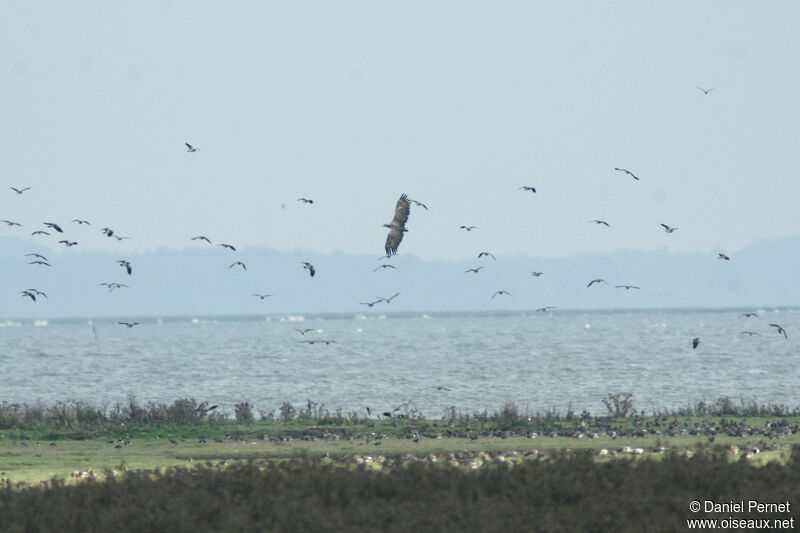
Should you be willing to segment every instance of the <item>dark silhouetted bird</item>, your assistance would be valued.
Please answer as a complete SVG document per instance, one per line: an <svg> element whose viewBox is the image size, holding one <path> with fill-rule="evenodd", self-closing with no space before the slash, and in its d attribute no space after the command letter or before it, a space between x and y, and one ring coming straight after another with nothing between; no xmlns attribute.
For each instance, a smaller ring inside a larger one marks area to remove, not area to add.
<svg viewBox="0 0 800 533"><path fill-rule="evenodd" d="M474 226L469 226L463 225L458 227L460 228L458 229L463 229L469 232L475 229L479 229L478 227Z"/></svg>
<svg viewBox="0 0 800 533"><path fill-rule="evenodd" d="M190 240L202 240L208 243L208 244L212 244L212 243L207 237L203 235L199 235L199 236L194 237Z"/></svg>
<svg viewBox="0 0 800 533"><path fill-rule="evenodd" d="M44 225L51 228L56 231L60 233L64 233L62 229L57 223L45 222Z"/></svg>
<svg viewBox="0 0 800 533"><path fill-rule="evenodd" d="M700 90L706 95L710 93L710 92L715 89L713 87L709 89L705 89L701 87L697 86L696 88L699 90Z"/></svg>
<svg viewBox="0 0 800 533"><path fill-rule="evenodd" d="M232 245L224 243L216 245L227 249L228 249L232 251L236 251L236 248Z"/></svg>
<svg viewBox="0 0 800 533"><path fill-rule="evenodd" d="M759 315L755 312L747 312L739 315L738 318L742 318L759 317Z"/></svg>
<svg viewBox="0 0 800 533"><path fill-rule="evenodd" d="M677 230L679 228L673 227L671 227L667 225L662 223L663 224L660 224L664 229L666 233L671 233Z"/></svg>
<svg viewBox="0 0 800 533"><path fill-rule="evenodd" d="M776 323L770 323L769 325L773 327L777 328L777 332L784 335L784 337L788 339L787 333L786 332L784 328L780 325Z"/></svg>
<svg viewBox="0 0 800 533"><path fill-rule="evenodd" d="M640 287L639 286L627 285L617 285L619 286L615 286L615 288L623 288L627 290L634 289L640 289Z"/></svg>
<svg viewBox="0 0 800 533"><path fill-rule="evenodd" d="M423 203L416 200L410 199L408 200L413 203L415 203L413 204L419 207L422 207L426 210L428 210L427 206Z"/></svg>
<svg viewBox="0 0 800 533"><path fill-rule="evenodd" d="M125 269L128 275L132 275L132 267L129 261L125 260L118 260L117 263Z"/></svg>
<svg viewBox="0 0 800 533"><path fill-rule="evenodd" d="M117 324L124 325L129 328L131 328L135 326L141 324L138 322L127 322L121 321Z"/></svg>
<svg viewBox="0 0 800 533"><path fill-rule="evenodd" d="M303 329L298 329L294 330L296 331L302 335L304 335L307 333L314 331L314 328L305 328Z"/></svg>
<svg viewBox="0 0 800 533"><path fill-rule="evenodd" d="M31 187L19 188L14 187L10 187L11 189L12 190L19 195L20 195L26 191L31 189Z"/></svg>
<svg viewBox="0 0 800 533"><path fill-rule="evenodd" d="M67 247L71 247L76 245L79 243L76 241L60 240L62 241L58 241L58 243L63 244Z"/></svg>
<svg viewBox="0 0 800 533"><path fill-rule="evenodd" d="M629 170L622 168L615 167L614 170L624 172L632 177L636 180L640 180L639 179L634 173Z"/></svg>
<svg viewBox="0 0 800 533"><path fill-rule="evenodd" d="M593 224L603 225L607 227L610 227L610 224L605 221L596 219L589 221L589 223L595 223Z"/></svg>
<svg viewBox="0 0 800 533"><path fill-rule="evenodd" d="M388 298L380 297L381 296L376 296L377 299L378 297L378 301L383 301L387 303L387 304L391 303L392 300L399 295L399 292Z"/></svg>
<svg viewBox="0 0 800 533"><path fill-rule="evenodd" d="M74 219L71 221L77 223L80 225L91 225L89 221L88 220L80 219Z"/></svg>
<svg viewBox="0 0 800 533"><path fill-rule="evenodd" d="M187 147L186 151L189 152L196 152L198 149L194 147L190 144L189 143L185 143L186 147Z"/></svg>
<svg viewBox="0 0 800 533"><path fill-rule="evenodd" d="M272 294L260 294L254 293L253 296L255 296L259 298L260 300L264 300L265 298L273 296Z"/></svg>
<svg viewBox="0 0 800 533"><path fill-rule="evenodd" d="M520 190L529 191L533 192L531 193L536 193L536 189L534 187L530 186L524 186L520 187Z"/></svg>
<svg viewBox="0 0 800 533"><path fill-rule="evenodd" d="M470 272L474 273L478 273L480 270L484 268L484 266L478 266L478 267L466 270L465 273L470 273Z"/></svg>
<svg viewBox="0 0 800 533"><path fill-rule="evenodd" d="M599 279L594 279L590 281L587 285L587 288L592 286L593 284L597 283L601 283L608 284L604 279L598 278Z"/></svg>
<svg viewBox="0 0 800 533"><path fill-rule="evenodd" d="M382 226L389 228L385 244L386 257L396 254L399 246L403 239L404 233L408 231L405 225L408 219L410 212L410 202L406 194L403 192L396 203L393 218L391 222Z"/></svg>
<svg viewBox="0 0 800 533"><path fill-rule="evenodd" d="M311 277L314 277L316 271L314 265L309 262L303 262L303 267L308 270Z"/></svg>
<svg viewBox="0 0 800 533"><path fill-rule="evenodd" d="M727 255L723 253L718 253L718 258L723 260L730 261L730 257Z"/></svg>
<svg viewBox="0 0 800 533"><path fill-rule="evenodd" d="M32 231L31 235L51 235L50 233L42 230L37 230L33 232Z"/></svg>
<svg viewBox="0 0 800 533"><path fill-rule="evenodd" d="M40 260L36 260L28 263L29 264L36 264L46 266L53 266L51 265L45 261Z"/></svg>
<svg viewBox="0 0 800 533"><path fill-rule="evenodd" d="M48 259L44 256L40 254L36 253L29 253L24 255L27 256L35 257L42 260L47 261Z"/></svg>
<svg viewBox="0 0 800 533"><path fill-rule="evenodd" d="M13 221L5 220L0 220L0 222L6 223L9 226L17 226L21 227L23 226L19 223Z"/></svg>
<svg viewBox="0 0 800 533"><path fill-rule="evenodd" d="M387 264L382 264L372 270L374 271L373 272L383 268L389 268L396 269L397 267L393 266L395 265Z"/></svg>
<svg viewBox="0 0 800 533"><path fill-rule="evenodd" d="M360 302L361 305L365 305L371 308L372 307L376 304L382 301L381 299L371 302Z"/></svg>
<svg viewBox="0 0 800 533"><path fill-rule="evenodd" d="M534 277L539 277L543 275L543 272L534 271L530 271L529 274Z"/></svg>
<svg viewBox="0 0 800 533"><path fill-rule="evenodd" d="M494 260L496 260L495 256L492 253L485 251L478 253L478 258L484 257L485 256L490 257Z"/></svg>
<svg viewBox="0 0 800 533"><path fill-rule="evenodd" d="M229 269L233 268L235 266L241 266L243 270L246 270L246 266L243 262L239 261L236 261L229 266Z"/></svg>
<svg viewBox="0 0 800 533"><path fill-rule="evenodd" d="M700 339L699 337L695 337L692 341L692 348L695 349L697 348L700 343Z"/></svg>
<svg viewBox="0 0 800 533"><path fill-rule="evenodd" d="M555 309L557 307L551 306L547 306L545 307L544 307L536 309L536 312L546 312L551 309Z"/></svg>
<svg viewBox="0 0 800 533"><path fill-rule="evenodd" d="M749 336L758 335L756 336L761 336L758 332L747 330L746 331L742 331L741 334L745 334Z"/></svg>
<svg viewBox="0 0 800 533"><path fill-rule="evenodd" d="M312 199L308 199L303 197L296 200L307 204L312 204L314 203Z"/></svg>
<svg viewBox="0 0 800 533"><path fill-rule="evenodd" d="M494 299L496 296L501 295L511 295L511 293L507 291L503 290L499 290L494 293L490 299Z"/></svg>

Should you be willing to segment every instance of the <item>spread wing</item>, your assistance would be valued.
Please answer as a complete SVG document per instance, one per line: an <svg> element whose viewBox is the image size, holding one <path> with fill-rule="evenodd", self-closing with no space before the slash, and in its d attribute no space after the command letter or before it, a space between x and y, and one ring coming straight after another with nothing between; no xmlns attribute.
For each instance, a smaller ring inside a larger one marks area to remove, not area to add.
<svg viewBox="0 0 800 533"><path fill-rule="evenodd" d="M402 194L396 204L394 217L390 225L390 230L387 236L385 245L385 249L387 256L397 253L397 249L403 238L403 234L405 230L405 223L407 222L410 210L410 203L406 194Z"/></svg>

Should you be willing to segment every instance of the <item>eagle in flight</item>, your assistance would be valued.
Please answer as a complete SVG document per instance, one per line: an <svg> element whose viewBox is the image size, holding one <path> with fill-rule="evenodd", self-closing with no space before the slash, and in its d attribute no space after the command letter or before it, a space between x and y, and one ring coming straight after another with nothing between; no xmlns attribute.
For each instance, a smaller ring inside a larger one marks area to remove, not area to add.
<svg viewBox="0 0 800 533"><path fill-rule="evenodd" d="M389 257L397 252L398 247L402 241L404 232L408 231L405 226L409 216L410 208L410 202L406 194L402 194L396 204L394 217L391 223L383 224L384 227L390 228L385 245L386 256Z"/></svg>

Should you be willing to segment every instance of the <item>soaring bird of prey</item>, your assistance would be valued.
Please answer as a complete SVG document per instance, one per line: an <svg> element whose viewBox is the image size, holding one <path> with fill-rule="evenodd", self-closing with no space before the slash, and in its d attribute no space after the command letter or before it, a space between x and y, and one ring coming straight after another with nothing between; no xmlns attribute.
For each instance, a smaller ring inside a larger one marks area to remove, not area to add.
<svg viewBox="0 0 800 533"><path fill-rule="evenodd" d="M663 224L660 224L664 229L666 233L672 233L678 229L677 227L671 227L667 225L662 223Z"/></svg>
<svg viewBox="0 0 800 533"><path fill-rule="evenodd" d="M185 143L186 147L187 147L186 151L189 152L196 152L198 149L194 147L190 144L189 143Z"/></svg>
<svg viewBox="0 0 800 533"><path fill-rule="evenodd" d="M294 330L296 331L302 335L305 335L306 333L314 331L314 328L305 328L303 329L298 329Z"/></svg>
<svg viewBox="0 0 800 533"><path fill-rule="evenodd" d="M496 260L495 256L492 253L485 251L478 253L478 258L484 257L485 256L490 257L494 260Z"/></svg>
<svg viewBox="0 0 800 533"><path fill-rule="evenodd" d="M640 180L639 179L634 173L627 169L615 167L614 170L624 172L632 177L636 180Z"/></svg>
<svg viewBox="0 0 800 533"><path fill-rule="evenodd" d="M589 223L595 223L593 224L603 225L607 227L610 227L610 224L607 222L602 220L596 219L592 220L590 220Z"/></svg>
<svg viewBox="0 0 800 533"><path fill-rule="evenodd" d="M0 222L6 223L9 226L17 226L21 227L23 226L19 223L13 221L5 220L0 220Z"/></svg>
<svg viewBox="0 0 800 533"><path fill-rule="evenodd" d="M308 270L311 277L314 277L315 273L315 268L311 263L307 262L303 262L304 269Z"/></svg>
<svg viewBox="0 0 800 533"><path fill-rule="evenodd" d="M121 321L117 324L124 325L129 328L131 328L135 326L141 324L138 322L127 322Z"/></svg>
<svg viewBox="0 0 800 533"><path fill-rule="evenodd" d="M692 339L692 348L695 349L697 348L700 343L700 338L698 337L696 337Z"/></svg>
<svg viewBox="0 0 800 533"><path fill-rule="evenodd" d="M463 229L469 232L470 231L471 231L474 229L479 229L478 227L474 226L461 225L460 227L459 225L459 229Z"/></svg>
<svg viewBox="0 0 800 533"><path fill-rule="evenodd" d="M555 309L557 307L551 306L547 306L545 307L539 308L534 311L539 312L546 312L551 309Z"/></svg>
<svg viewBox="0 0 800 533"><path fill-rule="evenodd" d="M723 260L730 261L730 257L727 255L723 253L718 253L718 258Z"/></svg>
<svg viewBox="0 0 800 533"><path fill-rule="evenodd" d="M56 231L60 233L64 233L61 227L56 223L49 222L45 222L44 225L51 228Z"/></svg>
<svg viewBox="0 0 800 533"><path fill-rule="evenodd" d="M410 201L404 192L399 198L395 206L395 210L393 218L391 222L382 226L389 229L385 244L386 257L391 257L391 255L396 254L405 232L408 231L405 225L408 219L410 211Z"/></svg>
<svg viewBox="0 0 800 533"><path fill-rule="evenodd" d="M494 293L490 299L494 299L496 296L501 295L511 295L511 293L507 291L503 290L499 290Z"/></svg>
<svg viewBox="0 0 800 533"><path fill-rule="evenodd" d="M423 203L416 200L410 199L408 200L418 207L422 207L426 210L428 210L427 206Z"/></svg>
<svg viewBox="0 0 800 533"><path fill-rule="evenodd" d="M614 287L617 288L623 288L627 290L634 289L640 289L640 287L639 286L627 285L618 285Z"/></svg>
<svg viewBox="0 0 800 533"><path fill-rule="evenodd" d="M543 275L543 272L534 271L530 271L529 274L534 277L539 277Z"/></svg>
<svg viewBox="0 0 800 533"><path fill-rule="evenodd" d="M533 192L531 193L536 193L536 191L535 187L529 186L524 186L520 187L520 190L529 191Z"/></svg>
<svg viewBox="0 0 800 533"><path fill-rule="evenodd" d="M236 251L236 248L232 245L224 243L216 245L222 247L223 247L232 251Z"/></svg>
<svg viewBox="0 0 800 533"><path fill-rule="evenodd" d="M599 279L594 279L590 281L587 285L587 288L592 286L593 284L597 283L601 283L608 284L604 279L598 278Z"/></svg>
<svg viewBox="0 0 800 533"><path fill-rule="evenodd" d="M697 89L702 91L705 95L709 94L715 88L705 89L701 87L697 86L696 87Z"/></svg>
<svg viewBox="0 0 800 533"><path fill-rule="evenodd" d="M255 296L259 298L260 300L264 300L265 298L273 296L272 294L260 294L254 293L253 296Z"/></svg>
<svg viewBox="0 0 800 533"><path fill-rule="evenodd" d="M306 204L313 204L313 200L312 199L308 199L304 197L302 197L297 199L297 200Z"/></svg>
<svg viewBox="0 0 800 533"><path fill-rule="evenodd" d="M31 187L27 187L23 188L10 187L13 191L19 195L20 195L26 191L31 189Z"/></svg>
<svg viewBox="0 0 800 533"><path fill-rule="evenodd" d="M208 244L212 244L212 243L207 237L203 235L192 237L191 240L202 240L208 243Z"/></svg>
<svg viewBox="0 0 800 533"><path fill-rule="evenodd" d="M76 241L60 240L62 241L58 241L58 243L63 244L67 247L69 247L77 245L79 243Z"/></svg>
<svg viewBox="0 0 800 533"><path fill-rule="evenodd" d="M759 317L759 315L755 312L747 312L739 315L738 318L742 318Z"/></svg>
<svg viewBox="0 0 800 533"><path fill-rule="evenodd" d="M378 297L378 301L383 301L387 303L387 304L391 303L392 300L399 295L399 292L388 298L380 297L381 296L376 296L377 299Z"/></svg>
<svg viewBox="0 0 800 533"><path fill-rule="evenodd" d="M234 267L235 266L241 266L242 268L242 269L246 271L246 266L243 262L239 261L237 261L233 263L228 267L230 269Z"/></svg>
<svg viewBox="0 0 800 533"><path fill-rule="evenodd" d="M383 268L389 268L396 269L397 267L393 266L395 265L387 264L382 264L372 270L374 271L373 272Z"/></svg>
<svg viewBox="0 0 800 533"><path fill-rule="evenodd" d="M125 260L118 260L117 263L121 266L126 269L127 274L130 275L132 274L132 267L129 261Z"/></svg>
<svg viewBox="0 0 800 533"><path fill-rule="evenodd" d="M776 327L777 329L778 334L783 334L785 338L789 339L785 330L781 325L774 323L770 323L769 325L773 327Z"/></svg>
<svg viewBox="0 0 800 533"><path fill-rule="evenodd" d="M87 225L91 225L89 221L84 219L74 219L71 221L77 223L80 225L86 224Z"/></svg>
<svg viewBox="0 0 800 533"><path fill-rule="evenodd" d="M470 273L470 272L474 273L478 273L480 270L484 268L484 266L479 266L477 267L463 271L466 273Z"/></svg>

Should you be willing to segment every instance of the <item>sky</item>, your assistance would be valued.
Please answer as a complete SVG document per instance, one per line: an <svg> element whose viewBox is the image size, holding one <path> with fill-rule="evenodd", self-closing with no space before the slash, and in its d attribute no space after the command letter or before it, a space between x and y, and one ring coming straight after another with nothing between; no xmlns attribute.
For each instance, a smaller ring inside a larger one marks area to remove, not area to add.
<svg viewBox="0 0 800 533"><path fill-rule="evenodd" d="M617 250L737 251L759 240L799 235L800 154L800 70L796 69L800 5L795 2L436 2L338 2L293 0L261 2L17 2L6 5L0 23L0 106L5 127L0 130L0 218L23 223L23 228L0 225L0 233L59 248L54 238L29 236L45 222L58 222L83 250L139 252L203 246L189 239L199 234L239 247L381 255L395 203L402 192L426 204L429 210L413 207L399 252L427 260L472 258L477 250L548 257ZM118 242L99 233L104 225L131 239ZM616 166L632 170L640 180L614 170ZM76 218L91 220L91 227L69 222ZM680 228L667 236L660 223ZM32 187L20 196L9 188ZM610 228L588 222L602 218ZM478 226L467 234L459 225ZM187 153L185 141L199 148Z"/></svg>

